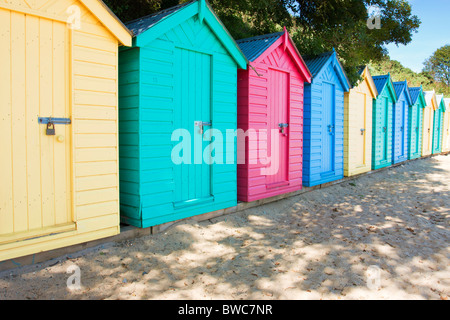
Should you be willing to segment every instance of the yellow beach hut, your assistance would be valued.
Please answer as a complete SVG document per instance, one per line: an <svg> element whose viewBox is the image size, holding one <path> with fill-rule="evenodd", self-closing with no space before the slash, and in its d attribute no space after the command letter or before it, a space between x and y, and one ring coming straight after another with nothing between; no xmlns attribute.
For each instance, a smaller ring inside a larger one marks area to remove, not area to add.
<svg viewBox="0 0 450 320"><path fill-rule="evenodd" d="M113 235L119 233L118 124L118 45L131 46L132 35L100 0L32 0L2 0L0 4L0 148L2 152L0 159L0 261L85 242Z"/></svg>
<svg viewBox="0 0 450 320"><path fill-rule="evenodd" d="M361 81L347 93L344 96L345 103L344 116L344 176L351 176L367 172L371 170L372 152L372 111L373 101L378 95L377 89L370 73L369 68L366 66L360 69Z"/></svg>
<svg viewBox="0 0 450 320"><path fill-rule="evenodd" d="M433 132L434 112L437 108L436 94L434 90L430 91L424 91L424 94L426 102L426 107L424 108L423 123L423 129L422 150L422 156L432 155L433 136Z"/></svg>
<svg viewBox="0 0 450 320"><path fill-rule="evenodd" d="M450 152L450 98L445 98L444 100L445 106L444 119L442 137L442 152Z"/></svg>

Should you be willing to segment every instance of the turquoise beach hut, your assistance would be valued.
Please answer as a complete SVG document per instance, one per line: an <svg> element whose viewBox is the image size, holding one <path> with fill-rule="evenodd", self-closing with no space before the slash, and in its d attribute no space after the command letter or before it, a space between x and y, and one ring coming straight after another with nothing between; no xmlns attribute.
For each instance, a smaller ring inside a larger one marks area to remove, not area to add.
<svg viewBox="0 0 450 320"><path fill-rule="evenodd" d="M437 105L438 106L434 113L433 131L433 135L432 154L437 154L442 152L442 135L444 123L444 113L446 109L444 98L443 94L439 95L436 95Z"/></svg>
<svg viewBox="0 0 450 320"><path fill-rule="evenodd" d="M311 84L305 82L304 97L304 130L303 186L310 187L344 178L344 93L350 91L351 85L334 49L333 51L325 53L313 58L306 58L305 62L313 77Z"/></svg>
<svg viewBox="0 0 450 320"><path fill-rule="evenodd" d="M423 117L423 113L426 106L426 102L422 86L420 87L410 87L409 90L411 97L412 101L412 105L410 107L408 117L408 160L420 158L422 153L422 143Z"/></svg>
<svg viewBox="0 0 450 320"><path fill-rule="evenodd" d="M374 170L386 167L392 165L393 135L393 111L394 105L397 101L397 97L390 74L386 74L388 75L372 76L378 91L378 95L373 104L373 133L372 137L373 141L372 146L372 169Z"/></svg>
<svg viewBox="0 0 450 320"><path fill-rule="evenodd" d="M237 205L237 189L236 136L229 138L225 131L237 129L237 68L247 69L247 60L233 39L205 0L188 2L130 22L126 25L134 33L133 47L121 50L119 58L119 76L120 185L121 219L124 223L143 228L158 225ZM218 138L218 131L224 140L213 147Z"/></svg>

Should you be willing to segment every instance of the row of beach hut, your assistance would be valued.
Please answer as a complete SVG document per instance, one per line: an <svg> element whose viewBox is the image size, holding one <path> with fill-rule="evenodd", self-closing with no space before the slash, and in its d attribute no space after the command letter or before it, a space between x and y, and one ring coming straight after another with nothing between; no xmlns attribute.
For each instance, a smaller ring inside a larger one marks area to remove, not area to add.
<svg viewBox="0 0 450 320"><path fill-rule="evenodd" d="M0 3L0 136L2 155L0 159L0 261L116 235L120 232L120 222L138 227L145 228L235 206L239 201L250 202L311 187L429 155L450 151L450 101L432 91L408 87L407 81L393 83L390 74L372 77L367 66L360 69L361 81L352 88L335 50L316 57L302 57L287 31L235 41L205 0L191 1L124 24L99 0L8 0ZM210 150L216 161L212 163L196 162L198 151ZM180 128L191 140L173 136ZM221 148L219 135L225 137ZM177 163L173 155L184 159ZM209 150L213 141L218 145Z"/></svg>

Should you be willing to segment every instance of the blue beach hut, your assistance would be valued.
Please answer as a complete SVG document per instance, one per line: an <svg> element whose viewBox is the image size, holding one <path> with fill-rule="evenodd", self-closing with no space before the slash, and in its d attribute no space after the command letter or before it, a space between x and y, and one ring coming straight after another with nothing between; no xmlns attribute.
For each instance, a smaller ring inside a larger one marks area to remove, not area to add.
<svg viewBox="0 0 450 320"><path fill-rule="evenodd" d="M408 119L408 159L416 159L421 157L422 151L422 144L423 116L423 111L426 106L425 96L424 95L422 86L420 87L410 87L409 91L411 95L412 103L409 110Z"/></svg>
<svg viewBox="0 0 450 320"><path fill-rule="evenodd" d="M412 101L407 82L406 80L402 82L394 82L394 88L396 93L397 99L396 103L394 104L393 115L393 142L392 163L394 164L402 162L408 160L408 121L409 109L412 104Z"/></svg>
<svg viewBox="0 0 450 320"><path fill-rule="evenodd" d="M237 69L247 69L247 60L236 43L205 0L188 2L127 23L127 27L134 33L133 47L121 50L119 58L119 84L120 180L121 219L124 223L144 228L178 220L237 205L237 189L236 136L217 144L217 148L212 148L212 141L218 141L212 130L218 131L225 140L227 130L237 130ZM210 164L204 156L208 151L212 155Z"/></svg>
<svg viewBox="0 0 450 320"><path fill-rule="evenodd" d="M344 93L350 91L351 85L334 49L333 51L325 53L313 58L306 58L305 62L313 77L311 84L305 83L304 104L304 148L303 171L303 186L310 187L344 178Z"/></svg>

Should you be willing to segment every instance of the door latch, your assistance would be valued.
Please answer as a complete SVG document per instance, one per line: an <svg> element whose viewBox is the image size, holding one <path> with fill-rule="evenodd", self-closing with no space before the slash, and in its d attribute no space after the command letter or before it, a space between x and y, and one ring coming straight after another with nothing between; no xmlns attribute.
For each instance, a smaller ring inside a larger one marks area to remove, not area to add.
<svg viewBox="0 0 450 320"><path fill-rule="evenodd" d="M366 130L367 129L360 129L361 133L361 135L365 135L364 134Z"/></svg>
<svg viewBox="0 0 450 320"><path fill-rule="evenodd" d="M286 135L288 134L284 132L285 128L286 128L290 125L286 123L279 123L280 133L284 135Z"/></svg>
<svg viewBox="0 0 450 320"><path fill-rule="evenodd" d="M199 127L199 133L202 134L204 133L204 126L212 126L212 123L211 122L195 121L194 124L195 126Z"/></svg>

